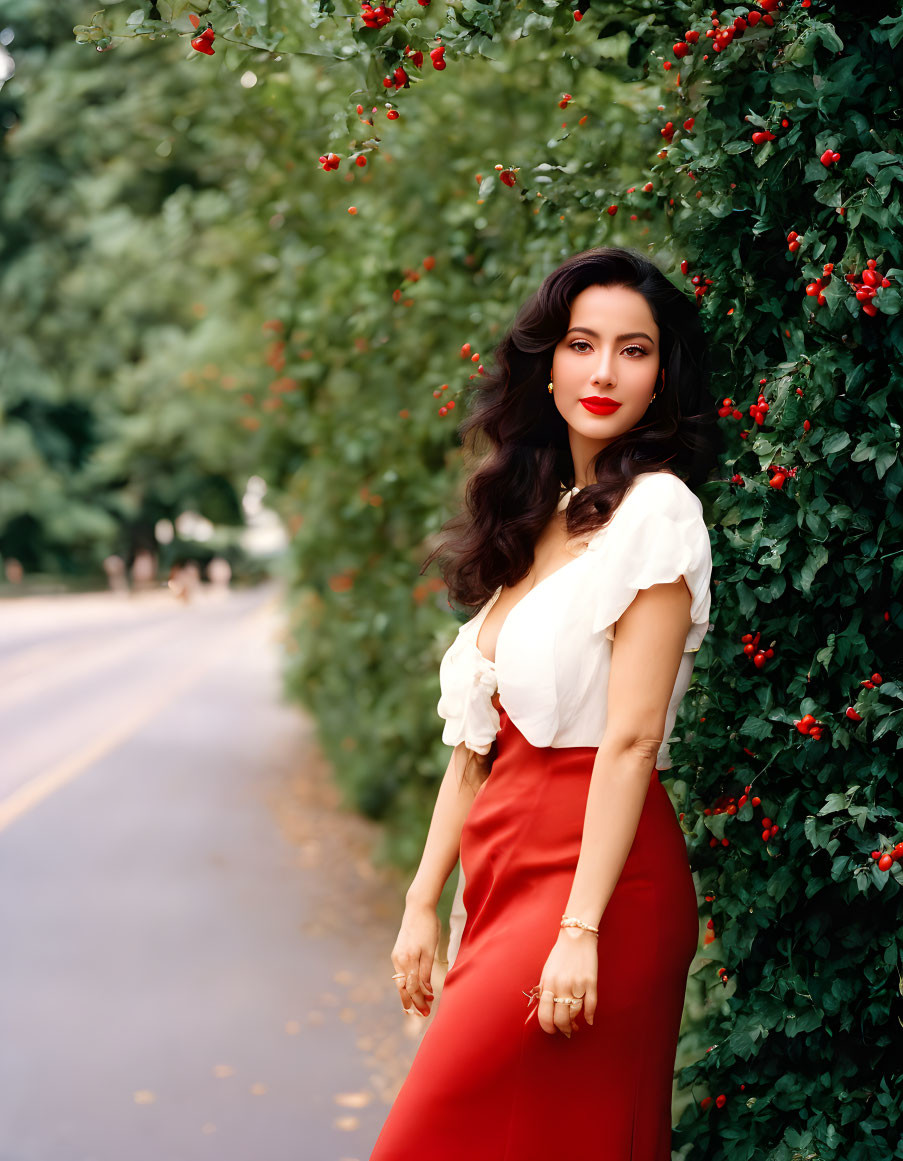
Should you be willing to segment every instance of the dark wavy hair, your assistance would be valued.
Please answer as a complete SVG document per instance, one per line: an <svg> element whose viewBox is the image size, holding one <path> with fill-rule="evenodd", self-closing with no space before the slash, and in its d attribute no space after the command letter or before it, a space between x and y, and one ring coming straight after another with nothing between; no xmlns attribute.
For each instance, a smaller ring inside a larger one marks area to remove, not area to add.
<svg viewBox="0 0 903 1161"><path fill-rule="evenodd" d="M438 554L450 602L480 609L500 585L512 586L525 576L533 563L535 542L555 511L562 493L576 484L566 424L547 389L555 348L570 327L570 305L578 293L591 285L622 286L644 295L660 333L661 364L666 376L641 423L616 437L592 459L596 482L583 488L567 507L566 526L569 537L594 531L610 518L637 474L669 468L694 491L708 479L723 450L724 440L709 387L710 349L695 302L673 284L648 257L632 249L604 246L577 253L557 267L518 311L515 321L495 350L492 371L478 379L470 409L458 429L466 455L479 454L480 438L490 447L466 482L463 510L443 526L441 539L423 564L421 574Z"/></svg>

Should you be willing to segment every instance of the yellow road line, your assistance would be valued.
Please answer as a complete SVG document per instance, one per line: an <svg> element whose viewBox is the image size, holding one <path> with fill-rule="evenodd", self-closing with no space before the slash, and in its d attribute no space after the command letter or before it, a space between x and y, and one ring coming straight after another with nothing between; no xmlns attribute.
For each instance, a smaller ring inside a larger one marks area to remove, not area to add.
<svg viewBox="0 0 903 1161"><path fill-rule="evenodd" d="M235 646L241 635L269 615L272 602L248 615L235 627L236 631L195 665L186 671L134 714L123 719L103 735L41 774L35 776L0 802L0 831L5 830L8 826L61 787L72 781L104 756L114 750L198 680L226 653Z"/></svg>

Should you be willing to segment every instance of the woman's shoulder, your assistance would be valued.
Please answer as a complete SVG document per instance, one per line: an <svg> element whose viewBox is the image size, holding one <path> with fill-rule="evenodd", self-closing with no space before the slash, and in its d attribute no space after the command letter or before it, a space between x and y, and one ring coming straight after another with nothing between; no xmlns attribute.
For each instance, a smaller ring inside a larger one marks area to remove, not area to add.
<svg viewBox="0 0 903 1161"><path fill-rule="evenodd" d="M639 474L632 480L625 495L609 519L589 537L588 549L598 551L612 538L617 542L637 536L650 520L659 528L702 522L702 505L700 500L684 481L673 472L662 469Z"/></svg>
<svg viewBox="0 0 903 1161"><path fill-rule="evenodd" d="M634 478L627 495L632 499L632 506L640 506L644 504L652 504L659 510L665 508L674 512L691 511L702 513L702 504L699 498L685 482L675 473L667 469L660 469L643 473Z"/></svg>

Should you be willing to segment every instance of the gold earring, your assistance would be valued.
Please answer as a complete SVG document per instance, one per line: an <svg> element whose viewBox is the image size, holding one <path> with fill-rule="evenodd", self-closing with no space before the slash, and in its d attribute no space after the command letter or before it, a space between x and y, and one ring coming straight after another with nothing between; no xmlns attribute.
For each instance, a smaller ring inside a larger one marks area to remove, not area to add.
<svg viewBox="0 0 903 1161"><path fill-rule="evenodd" d="M553 383L550 381L548 385L548 389L549 393L553 393Z"/></svg>
<svg viewBox="0 0 903 1161"><path fill-rule="evenodd" d="M652 396L652 400L654 400L655 399L658 392L654 391ZM664 387L664 368L662 371L662 384Z"/></svg>

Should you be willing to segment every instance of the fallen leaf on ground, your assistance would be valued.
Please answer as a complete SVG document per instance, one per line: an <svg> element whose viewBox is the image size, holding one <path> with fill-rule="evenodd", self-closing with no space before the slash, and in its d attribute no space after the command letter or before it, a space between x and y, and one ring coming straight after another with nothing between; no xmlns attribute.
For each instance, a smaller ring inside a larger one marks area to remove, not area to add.
<svg viewBox="0 0 903 1161"><path fill-rule="evenodd" d="M364 1107L369 1104L373 1095L366 1091L358 1091L360 1092L340 1093L334 1095L334 1100L337 1104L347 1107L359 1108Z"/></svg>

